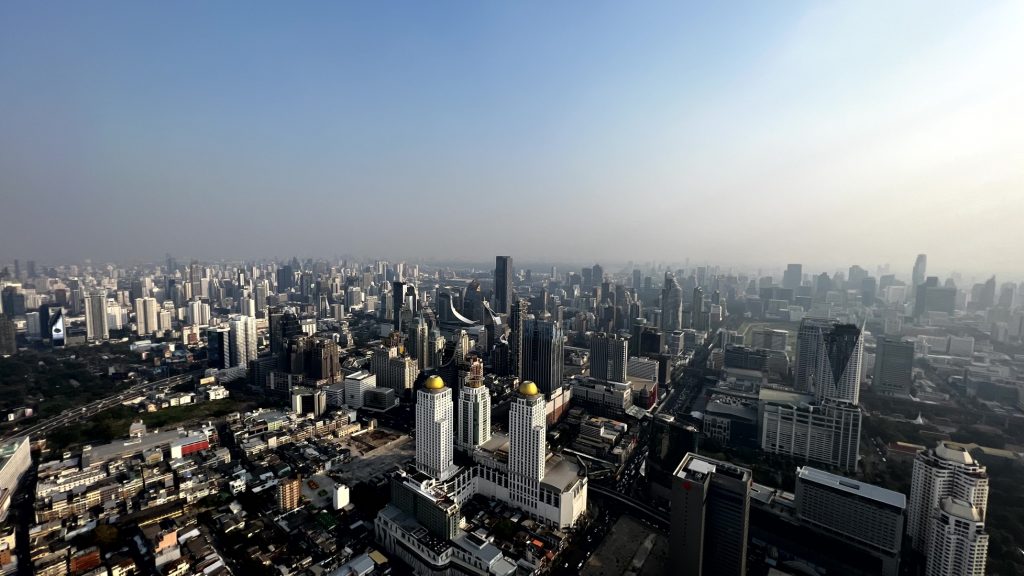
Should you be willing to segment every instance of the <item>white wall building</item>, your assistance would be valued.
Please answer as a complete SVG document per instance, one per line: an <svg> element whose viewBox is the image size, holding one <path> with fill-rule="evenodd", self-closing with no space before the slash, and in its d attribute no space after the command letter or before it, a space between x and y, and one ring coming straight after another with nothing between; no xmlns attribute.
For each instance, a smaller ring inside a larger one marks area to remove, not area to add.
<svg viewBox="0 0 1024 576"><path fill-rule="evenodd" d="M471 452L489 440L491 436L491 424L490 419L491 409L490 390L483 385L482 378L470 378L459 392L459 409L457 441L459 447L466 451Z"/></svg>
<svg viewBox="0 0 1024 576"><path fill-rule="evenodd" d="M457 471L453 462L454 443L453 426L453 408L452 390L446 386L439 376L431 376L417 393L416 410L416 468L436 479L443 481L448 479Z"/></svg>
<svg viewBox="0 0 1024 576"><path fill-rule="evenodd" d="M986 468L977 463L966 449L939 442L935 448L918 453L914 463L908 510L907 531L913 548L926 553L930 550L930 536L935 533L932 525L939 514L941 500L948 497L967 502L977 510L982 522L986 517L989 482Z"/></svg>
<svg viewBox="0 0 1024 576"><path fill-rule="evenodd" d="M940 502L938 511L933 520L927 553L926 576L983 576L985 572L989 539L989 535L985 532L984 523L978 509L966 501L947 497Z"/></svg>
<svg viewBox="0 0 1024 576"><path fill-rule="evenodd" d="M375 375L365 371L359 371L347 376L344 381L345 404L354 409L359 409L364 406L365 394L367 391L377 386L377 379Z"/></svg>

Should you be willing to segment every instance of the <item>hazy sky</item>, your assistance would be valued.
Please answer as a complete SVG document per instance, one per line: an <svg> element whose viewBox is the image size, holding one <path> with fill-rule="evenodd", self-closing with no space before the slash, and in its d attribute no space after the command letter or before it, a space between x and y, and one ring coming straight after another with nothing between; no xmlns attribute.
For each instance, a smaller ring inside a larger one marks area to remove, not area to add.
<svg viewBox="0 0 1024 576"><path fill-rule="evenodd" d="M354 254L483 260L498 252L528 259L626 261L660 259L772 265L798 260L809 266L888 263L907 273L917 252L928 252L931 267L1024 276L1024 2L751 2L747 3L527 2L15 2L0 2L0 259L160 259L166 251L184 258Z"/></svg>

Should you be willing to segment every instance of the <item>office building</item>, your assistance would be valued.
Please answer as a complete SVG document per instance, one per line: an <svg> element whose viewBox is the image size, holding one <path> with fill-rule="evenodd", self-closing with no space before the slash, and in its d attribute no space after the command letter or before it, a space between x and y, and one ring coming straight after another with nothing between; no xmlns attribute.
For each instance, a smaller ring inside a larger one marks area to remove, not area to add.
<svg viewBox="0 0 1024 576"><path fill-rule="evenodd" d="M662 318L661 329L666 332L678 331L683 329L683 302L682 289L675 277L671 272L665 272L664 286L661 293L661 300Z"/></svg>
<svg viewBox="0 0 1024 576"><path fill-rule="evenodd" d="M483 365L478 362L471 367L471 372L465 383L459 390L458 429L457 440L458 446L467 452L471 452L491 439L491 405L490 392L483 382Z"/></svg>
<svg viewBox="0 0 1024 576"><path fill-rule="evenodd" d="M495 281L493 310L500 314L508 315L511 310L511 302L514 271L512 256L497 256L494 275Z"/></svg>
<svg viewBox="0 0 1024 576"><path fill-rule="evenodd" d="M233 315L229 318L228 324L230 330L229 335L230 367L247 367L249 362L257 358L257 335L255 319L249 316Z"/></svg>
<svg viewBox="0 0 1024 576"><path fill-rule="evenodd" d="M453 461L454 438L453 431L453 406L452 391L439 376L431 376L417 393L416 406L416 466L419 471L439 480L448 480L456 471Z"/></svg>
<svg viewBox="0 0 1024 576"><path fill-rule="evenodd" d="M927 267L927 256L924 254L919 254L916 258L912 273L912 287L915 288L925 282Z"/></svg>
<svg viewBox="0 0 1024 576"><path fill-rule="evenodd" d="M328 405L328 392L326 388L314 388L302 386L291 387L291 407L293 412L300 415L310 414L317 418L325 413Z"/></svg>
<svg viewBox="0 0 1024 576"><path fill-rule="evenodd" d="M524 322L523 346L522 379L534 382L545 397L550 397L554 390L561 387L563 382L563 362L564 336L559 323L534 319L529 319Z"/></svg>
<svg viewBox="0 0 1024 576"><path fill-rule="evenodd" d="M377 377L377 386L393 389L396 397L401 399L406 397L409 391L413 389L414 384L420 373L415 360L406 356L400 355L397 346L382 346L373 351L369 370Z"/></svg>
<svg viewBox="0 0 1024 576"><path fill-rule="evenodd" d="M826 319L805 317L800 323L797 335L796 348L796 365L794 369L794 386L798 392L812 392L813 381L818 367L819 356L822 346L824 333L832 328L833 321Z"/></svg>
<svg viewBox="0 0 1024 576"><path fill-rule="evenodd" d="M858 405L862 372L863 350L864 343L862 330L853 324L836 324L823 334L822 345L819 349L814 384L814 392L818 401L830 400Z"/></svg>
<svg viewBox="0 0 1024 576"><path fill-rule="evenodd" d="M815 405L812 396L772 389L762 388L759 394L758 419L761 423L760 436L760 446L763 451L783 454L806 461L820 463L847 471L856 471L859 455L859 442L862 420L861 408L852 404L827 401Z"/></svg>
<svg viewBox="0 0 1024 576"><path fill-rule="evenodd" d="M933 276L927 278L923 283L915 287L914 317L920 319L932 312L937 312L948 315L954 314L956 306L957 289L953 287L940 286L938 278Z"/></svg>
<svg viewBox="0 0 1024 576"><path fill-rule="evenodd" d="M544 477L545 471L546 443L546 429L545 398L535 383L527 381L522 384L514 398L510 409L509 424L509 488L512 501L524 506L536 501L539 496L539 484Z"/></svg>
<svg viewBox="0 0 1024 576"><path fill-rule="evenodd" d="M804 466L797 469L795 496L797 518L814 529L851 544L880 559L884 576L897 576L899 572L899 563L903 533L906 498L903 494L810 467Z"/></svg>
<svg viewBox="0 0 1024 576"><path fill-rule="evenodd" d="M102 290L87 292L85 296L85 308L87 335L87 339L91 341L103 341L109 339L109 335L106 292Z"/></svg>
<svg viewBox="0 0 1024 576"><path fill-rule="evenodd" d="M365 393L377 386L377 376L366 371L359 371L348 375L344 378L345 404L351 408L356 409L363 408L365 400Z"/></svg>
<svg viewBox="0 0 1024 576"><path fill-rule="evenodd" d="M13 497L24 475L32 466L30 451L30 436L20 436L3 442L0 446L0 523L6 520Z"/></svg>
<svg viewBox="0 0 1024 576"><path fill-rule="evenodd" d="M985 572L989 540L982 517L978 509L966 500L945 497L940 501L937 514L933 518L928 548L925 572L925 576L983 576Z"/></svg>
<svg viewBox="0 0 1024 576"><path fill-rule="evenodd" d="M519 298L512 302L509 323L510 330L508 340L510 363L511 367L508 374L499 375L511 375L523 379L523 374L525 329L529 306L528 300Z"/></svg>
<svg viewBox="0 0 1024 576"><path fill-rule="evenodd" d="M802 282L802 264L788 264L786 269L783 275L782 286L785 289L795 290L799 288Z"/></svg>
<svg viewBox="0 0 1024 576"><path fill-rule="evenodd" d="M207 351L208 367L221 369L230 367L231 358L230 339L230 327L218 326L216 327L208 328L205 333L207 344Z"/></svg>
<svg viewBox="0 0 1024 576"><path fill-rule="evenodd" d="M751 348L770 350L785 352L788 345L788 332L784 330L780 330L763 327L752 330L752 335Z"/></svg>
<svg viewBox="0 0 1024 576"><path fill-rule="evenodd" d="M750 470L688 452L675 470L671 502L670 560L675 573L697 576L745 576L750 502L751 474Z"/></svg>
<svg viewBox="0 0 1024 576"><path fill-rule="evenodd" d="M590 375L595 379L614 382L627 382L627 368L628 364L629 340L621 336L602 333L596 333L591 335L589 360L590 364Z"/></svg>
<svg viewBox="0 0 1024 576"><path fill-rule="evenodd" d="M927 553L931 550L931 537L935 532L935 519L940 515L940 504L943 498L951 498L966 502L977 511L980 521L984 521L987 508L989 485L987 469L979 464L965 448L952 445L946 442L939 442L936 447L919 453L914 462L907 518L907 532L912 546L920 552Z"/></svg>
<svg viewBox="0 0 1024 576"><path fill-rule="evenodd" d="M914 342L900 338L886 337L877 338L873 380L872 385L874 390L880 393L906 395L910 392L913 374Z"/></svg>

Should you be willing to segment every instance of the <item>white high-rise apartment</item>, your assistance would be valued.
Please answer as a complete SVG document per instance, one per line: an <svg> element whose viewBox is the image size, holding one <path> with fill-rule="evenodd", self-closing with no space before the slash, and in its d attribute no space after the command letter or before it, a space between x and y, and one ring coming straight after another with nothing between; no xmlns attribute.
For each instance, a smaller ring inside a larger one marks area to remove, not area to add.
<svg viewBox="0 0 1024 576"><path fill-rule="evenodd" d="M366 392L377 386L377 376L366 371L359 371L345 377L344 384L344 394L345 404L351 408L358 409L363 408Z"/></svg>
<svg viewBox="0 0 1024 576"><path fill-rule="evenodd" d="M926 576L981 576L985 575L989 537L985 530L983 519L977 508L966 501L947 497L941 500L938 512L933 520L925 572Z"/></svg>
<svg viewBox="0 0 1024 576"><path fill-rule="evenodd" d="M208 304L198 300L193 300L188 302L187 315L187 320L190 325L208 325L210 320L210 308Z"/></svg>
<svg viewBox="0 0 1024 576"><path fill-rule="evenodd" d="M532 382L526 381L520 387L511 404L509 422L509 487L511 499L518 504L529 507L539 500L539 485L545 474L546 440L546 402L538 387Z"/></svg>
<svg viewBox="0 0 1024 576"><path fill-rule="evenodd" d="M230 366L236 366L247 367L248 363L257 357L256 330L255 319L249 316L233 315L229 318Z"/></svg>
<svg viewBox="0 0 1024 576"><path fill-rule="evenodd" d="M416 466L418 470L440 480L447 480L457 471L453 459L454 446L453 425L453 403L452 392L439 376L431 376L417 393L416 410Z"/></svg>
<svg viewBox="0 0 1024 576"><path fill-rule="evenodd" d="M100 289L93 292L88 292L85 297L85 310L87 333L87 338L92 341L99 341L109 339L109 327L107 315L107 301L105 291Z"/></svg>
<svg viewBox="0 0 1024 576"><path fill-rule="evenodd" d="M136 298L134 302L136 317L137 333L139 336L150 335L157 331L158 327L158 309L156 299L151 297L145 297L141 298Z"/></svg>
<svg viewBox="0 0 1024 576"><path fill-rule="evenodd" d="M461 448L470 452L488 441L491 436L490 414L491 410L490 391L483 383L482 375L471 374L466 383L460 390L459 394L458 443Z"/></svg>
<svg viewBox="0 0 1024 576"><path fill-rule="evenodd" d="M915 459L908 507L907 530L912 545L916 550L927 553L931 548L930 538L935 532L935 523L940 515L940 505L944 497L966 502L975 508L981 521L984 522L987 506L989 482L986 468L977 463L965 449L940 442L935 448L920 453Z"/></svg>

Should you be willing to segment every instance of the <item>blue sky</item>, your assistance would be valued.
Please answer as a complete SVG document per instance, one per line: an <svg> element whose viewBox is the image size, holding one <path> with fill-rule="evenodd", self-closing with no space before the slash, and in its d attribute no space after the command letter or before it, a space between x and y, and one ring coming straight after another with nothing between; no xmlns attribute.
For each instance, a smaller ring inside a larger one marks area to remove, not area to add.
<svg viewBox="0 0 1024 576"><path fill-rule="evenodd" d="M497 252L528 259L709 261L743 265L799 261L823 266L886 263L909 269L915 254L926 250L934 267L1017 275L1024 208L1024 74L1024 4L1013 2L792 2L780 3L468 2L173 2L5 2L0 8L0 259L158 258L168 251L188 258L347 254L482 260ZM59 242L45 221L60 222Z"/></svg>

